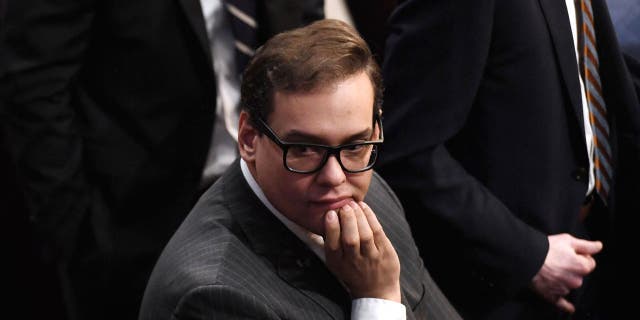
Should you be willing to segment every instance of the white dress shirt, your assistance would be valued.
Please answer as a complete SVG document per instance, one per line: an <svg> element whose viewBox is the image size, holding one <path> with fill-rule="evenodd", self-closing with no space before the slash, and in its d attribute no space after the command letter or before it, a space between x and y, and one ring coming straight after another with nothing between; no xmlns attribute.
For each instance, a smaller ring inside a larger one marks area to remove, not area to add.
<svg viewBox="0 0 640 320"><path fill-rule="evenodd" d="M200 0L209 40L216 83L215 89L217 94L216 105L216 115L212 135L212 140L207 159L203 172L202 185L207 186L215 179L220 176L237 157L237 136L239 112L240 90L240 82L239 75L236 69L234 38L226 10L221 0Z"/></svg>
<svg viewBox="0 0 640 320"><path fill-rule="evenodd" d="M322 237L303 228L287 218L278 211L268 200L250 172L245 161L241 159L240 163L242 172L245 179L253 191L263 204L290 230L301 240L325 263L324 246L324 242ZM374 298L359 298L352 300L351 319L356 320L406 320L406 315L405 305L389 300Z"/></svg>

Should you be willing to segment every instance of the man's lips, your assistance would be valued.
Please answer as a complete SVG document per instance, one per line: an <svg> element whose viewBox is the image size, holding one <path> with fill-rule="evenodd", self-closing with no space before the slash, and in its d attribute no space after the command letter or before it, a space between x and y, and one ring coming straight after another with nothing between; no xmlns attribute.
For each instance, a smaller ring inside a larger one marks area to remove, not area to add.
<svg viewBox="0 0 640 320"><path fill-rule="evenodd" d="M326 210L337 210L341 208L350 203L354 199L351 197L341 197L337 198L330 198L313 201L312 202L313 205L321 207Z"/></svg>

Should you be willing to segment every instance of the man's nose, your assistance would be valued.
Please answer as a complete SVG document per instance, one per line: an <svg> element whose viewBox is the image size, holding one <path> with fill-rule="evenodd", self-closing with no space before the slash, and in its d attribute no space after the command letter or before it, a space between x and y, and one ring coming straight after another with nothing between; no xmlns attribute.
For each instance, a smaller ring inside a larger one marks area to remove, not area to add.
<svg viewBox="0 0 640 320"><path fill-rule="evenodd" d="M345 182L346 176L338 160L336 155L330 155L327 160L327 161L323 167L319 172L318 177L318 182L330 185L338 185Z"/></svg>

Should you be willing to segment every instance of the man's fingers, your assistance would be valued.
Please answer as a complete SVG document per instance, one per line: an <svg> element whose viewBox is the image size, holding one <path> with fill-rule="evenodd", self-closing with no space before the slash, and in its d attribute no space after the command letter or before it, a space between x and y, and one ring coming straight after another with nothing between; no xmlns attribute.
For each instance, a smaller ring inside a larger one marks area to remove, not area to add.
<svg viewBox="0 0 640 320"><path fill-rule="evenodd" d="M383 230L375 214L367 204L361 201L358 204L362 209L368 222L371 229L374 233L378 232Z"/></svg>
<svg viewBox="0 0 640 320"><path fill-rule="evenodd" d="M350 205L345 205L339 212L340 225L341 229L341 234L340 239L342 244L342 248L343 254L352 256L359 255L360 247L360 237L358 231L358 224L356 218L355 213L353 209Z"/></svg>
<svg viewBox="0 0 640 320"><path fill-rule="evenodd" d="M373 233L362 207L354 202L351 205L354 211L354 212L358 226L358 231L360 239L360 248L362 255L369 257L374 257L377 253L377 249L373 237Z"/></svg>
<svg viewBox="0 0 640 320"><path fill-rule="evenodd" d="M559 309L572 314L573 313L575 312L575 306L563 297L560 297L555 303L556 307L560 308Z"/></svg>
<svg viewBox="0 0 640 320"><path fill-rule="evenodd" d="M334 255L341 256L342 253L340 241L340 233L341 233L339 220L337 214L334 210L330 210L325 216L325 251L329 256L329 254Z"/></svg>
<svg viewBox="0 0 640 320"><path fill-rule="evenodd" d="M379 251L383 251L386 246L391 246L391 242L386 236L382 227L377 218L375 214L367 204L363 202L359 202L360 207L362 208L370 227L372 231L375 244Z"/></svg>
<svg viewBox="0 0 640 320"><path fill-rule="evenodd" d="M589 255L579 254L577 257L579 264L573 271L580 275L584 276L590 273L594 270L596 266L596 262L594 258L593 257Z"/></svg>
<svg viewBox="0 0 640 320"><path fill-rule="evenodd" d="M581 287L583 283L583 277L579 275L572 274L568 274L566 277L565 281L565 285L567 288L567 292L563 292L562 294L563 296L567 294L568 294L570 289L575 289Z"/></svg>
<svg viewBox="0 0 640 320"><path fill-rule="evenodd" d="M573 242L573 246L576 253L581 254L593 255L596 254L602 250L603 246L602 242L598 241L591 241L580 239L574 239Z"/></svg>

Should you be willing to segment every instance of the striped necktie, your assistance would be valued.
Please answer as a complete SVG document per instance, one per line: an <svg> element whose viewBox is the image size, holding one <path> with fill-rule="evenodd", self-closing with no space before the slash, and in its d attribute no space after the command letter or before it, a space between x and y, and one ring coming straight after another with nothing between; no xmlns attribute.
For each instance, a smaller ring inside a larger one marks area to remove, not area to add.
<svg viewBox="0 0 640 320"><path fill-rule="evenodd" d="M581 37L582 43L581 62L582 74L585 86L590 121L593 133L594 151L595 183L595 189L602 200L606 204L611 185L613 174L612 165L612 155L609 143L609 125L607 119L607 107L603 98L602 91L602 87L599 74L599 61L596 49L596 41L594 25L593 13L591 5L591 0L579 0L581 16Z"/></svg>
<svg viewBox="0 0 640 320"><path fill-rule="evenodd" d="M229 14L232 30L234 37L234 43L236 54L236 65L238 73L242 74L247 64L253 55L257 46L257 23L255 19L256 9L256 0L225 0L225 6Z"/></svg>

